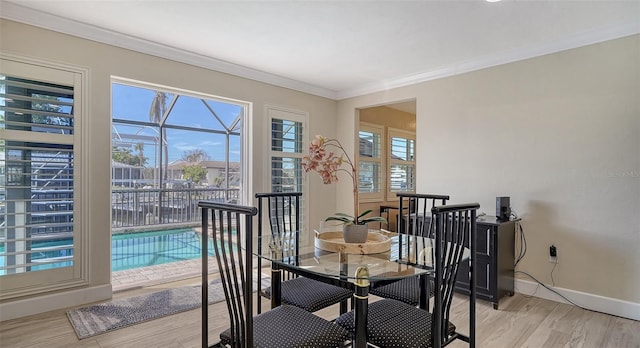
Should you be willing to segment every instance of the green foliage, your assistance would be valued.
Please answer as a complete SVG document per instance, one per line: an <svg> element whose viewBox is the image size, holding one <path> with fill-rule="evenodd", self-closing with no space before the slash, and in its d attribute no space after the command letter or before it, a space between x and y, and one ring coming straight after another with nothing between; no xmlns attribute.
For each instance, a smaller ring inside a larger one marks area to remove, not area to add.
<svg viewBox="0 0 640 348"><path fill-rule="evenodd" d="M40 110L52 112L59 113L61 108L60 106L55 104L43 102L36 102L32 103L32 108L35 110ZM59 100L57 97L49 95L37 94L33 94L32 97L35 98L49 100L58 102Z"/></svg>
<svg viewBox="0 0 640 348"><path fill-rule="evenodd" d="M137 154L133 154L131 149L123 147L114 147L112 150L112 159L117 162L134 166L144 166L148 162L148 158L143 156L141 152Z"/></svg>
<svg viewBox="0 0 640 348"><path fill-rule="evenodd" d="M224 175L220 175L214 178L214 186L217 187L221 187L225 181L225 179Z"/></svg>
<svg viewBox="0 0 640 348"><path fill-rule="evenodd" d="M183 178L186 180L190 180L195 183L199 183L201 181L205 178L207 173L206 169L202 166L195 164L193 165L188 165L183 168Z"/></svg>
<svg viewBox="0 0 640 348"><path fill-rule="evenodd" d="M356 218L350 215L342 213L336 213L332 216L327 217L324 221L338 221L342 222L346 224L352 224L363 225L372 222L380 222L387 223L386 219L382 217L376 217L362 218L366 215L372 212L372 210L367 210L362 213Z"/></svg>

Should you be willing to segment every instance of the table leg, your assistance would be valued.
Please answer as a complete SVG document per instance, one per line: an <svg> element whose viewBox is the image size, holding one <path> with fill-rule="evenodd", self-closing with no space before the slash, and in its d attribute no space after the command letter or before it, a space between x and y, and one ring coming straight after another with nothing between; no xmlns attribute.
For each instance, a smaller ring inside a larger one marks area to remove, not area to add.
<svg viewBox="0 0 640 348"><path fill-rule="evenodd" d="M354 318L355 324L355 341L352 347L359 348L367 348L367 331L368 309L368 298L369 286L370 284L368 280L369 273L366 266L361 266L356 269L355 292L354 296L355 302L355 314Z"/></svg>
<svg viewBox="0 0 640 348"><path fill-rule="evenodd" d="M271 275L271 309L275 308L281 305L281 288L282 270L277 268L272 264Z"/></svg>
<svg viewBox="0 0 640 348"><path fill-rule="evenodd" d="M427 275L423 274L419 276L420 291L419 304L420 309L429 310L429 302L430 288L429 279Z"/></svg>

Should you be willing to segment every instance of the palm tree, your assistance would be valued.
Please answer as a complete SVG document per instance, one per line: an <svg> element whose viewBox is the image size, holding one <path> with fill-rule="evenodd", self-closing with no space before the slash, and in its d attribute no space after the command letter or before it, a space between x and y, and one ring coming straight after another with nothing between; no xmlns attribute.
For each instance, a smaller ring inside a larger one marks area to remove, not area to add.
<svg viewBox="0 0 640 348"><path fill-rule="evenodd" d="M208 159L208 155L204 150L200 149L192 149L194 150L190 150L183 152L182 156L182 160L183 160L190 163L197 163Z"/></svg>
<svg viewBox="0 0 640 348"><path fill-rule="evenodd" d="M161 161L164 164L163 177L162 176L163 181L167 181L168 163L168 145L166 141L166 129L160 124L164 115L166 110L166 106L167 94L164 92L156 91L153 99L151 105L149 113L149 121L160 125L161 131L161 139L160 139L163 149L164 156L162 157Z"/></svg>
<svg viewBox="0 0 640 348"><path fill-rule="evenodd" d="M147 160L144 156L144 144L140 142L133 145L133 149L139 153L137 155L138 157L139 166L143 167L146 163Z"/></svg>

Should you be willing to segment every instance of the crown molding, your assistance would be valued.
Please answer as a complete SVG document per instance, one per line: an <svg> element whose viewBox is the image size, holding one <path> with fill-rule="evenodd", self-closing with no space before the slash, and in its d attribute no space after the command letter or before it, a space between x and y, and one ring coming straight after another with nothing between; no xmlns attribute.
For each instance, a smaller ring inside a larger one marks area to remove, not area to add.
<svg viewBox="0 0 640 348"><path fill-rule="evenodd" d="M176 61L273 85L331 99L336 99L336 91L317 86L224 61L150 41L65 18L29 8L13 3L3 1L1 5L0 18L2 18L78 37L130 50Z"/></svg>
<svg viewBox="0 0 640 348"><path fill-rule="evenodd" d="M589 45L633 35L640 34L640 22L629 22L577 34L570 37L544 44L505 51L471 60L460 62L418 74L364 85L351 89L339 91L336 96L338 100L374 93L456 75L505 64L532 58Z"/></svg>
<svg viewBox="0 0 640 348"><path fill-rule="evenodd" d="M468 61L462 61L418 74L390 79L336 91L209 57L195 53L178 49L157 43L31 9L9 2L3 2L0 17L30 25L102 43L184 63L233 75L334 100L340 100L388 90L483 69L571 49L640 33L640 22L629 22L592 30L546 44L500 52Z"/></svg>

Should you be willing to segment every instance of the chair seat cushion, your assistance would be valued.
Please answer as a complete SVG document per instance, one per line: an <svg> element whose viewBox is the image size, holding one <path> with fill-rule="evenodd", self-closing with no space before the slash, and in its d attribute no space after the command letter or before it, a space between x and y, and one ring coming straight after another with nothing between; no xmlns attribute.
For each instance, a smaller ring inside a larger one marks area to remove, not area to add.
<svg viewBox="0 0 640 348"><path fill-rule="evenodd" d="M253 317L254 347L267 348L298 347L317 348L341 346L348 339L349 335L345 329L333 323L323 319L303 309L293 306L284 305ZM230 328L220 334L222 344L233 346Z"/></svg>
<svg viewBox="0 0 640 348"><path fill-rule="evenodd" d="M400 301L389 299L385 299L368 304L368 325L367 329L369 342L381 348L395 348L399 347L408 348L424 348L431 347L431 336L432 314L426 311ZM355 332L354 313L355 312L351 311L337 318L335 322L353 334ZM450 336L455 333L455 327L452 323L448 323L448 330Z"/></svg>
<svg viewBox="0 0 640 348"><path fill-rule="evenodd" d="M397 300L415 306L419 304L420 289L419 287L419 277L411 277L407 278L404 278L398 281L382 286L375 288L370 291L370 294L385 298ZM433 296L434 285L432 280L429 280L430 297Z"/></svg>
<svg viewBox="0 0 640 348"><path fill-rule="evenodd" d="M353 291L304 277L298 277L293 279L281 282L281 298L283 303L292 305L306 310L310 312L314 312L340 302L347 300L353 296ZM262 291L265 297L271 298L271 286Z"/></svg>

